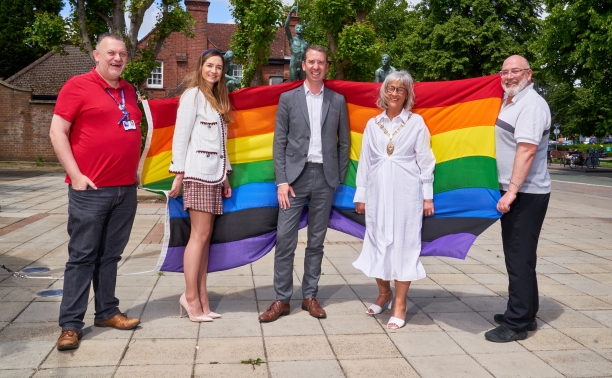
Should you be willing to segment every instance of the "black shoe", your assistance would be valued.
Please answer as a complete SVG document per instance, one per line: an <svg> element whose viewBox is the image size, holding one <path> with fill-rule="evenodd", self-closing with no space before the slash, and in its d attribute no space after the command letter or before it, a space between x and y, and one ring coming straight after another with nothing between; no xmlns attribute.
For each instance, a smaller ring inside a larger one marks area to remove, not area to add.
<svg viewBox="0 0 612 378"><path fill-rule="evenodd" d="M489 341L502 343L526 339L528 335L527 331L518 332L518 333L512 330L504 323L496 328L485 333L485 339Z"/></svg>
<svg viewBox="0 0 612 378"><path fill-rule="evenodd" d="M505 323L505 319L503 314L495 314L494 317L494 321L498 324L503 324ZM535 318L534 319L526 328L527 331L533 331L537 330L537 322Z"/></svg>

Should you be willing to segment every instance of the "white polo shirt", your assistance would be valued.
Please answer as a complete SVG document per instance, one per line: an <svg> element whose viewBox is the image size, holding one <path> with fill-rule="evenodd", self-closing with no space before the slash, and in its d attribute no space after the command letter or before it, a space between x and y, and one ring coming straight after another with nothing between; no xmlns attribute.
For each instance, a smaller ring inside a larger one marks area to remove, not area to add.
<svg viewBox="0 0 612 378"><path fill-rule="evenodd" d="M513 98L510 104L506 105L507 95L505 97L495 126L496 140L496 154L498 173L499 189L507 191L510 181L517 147L519 142L533 144L538 146L536 155L530 170L519 192L537 194L545 194L551 192L551 182L547 166L548 137L550 132L551 116L549 107L545 100L533 89L532 83Z"/></svg>

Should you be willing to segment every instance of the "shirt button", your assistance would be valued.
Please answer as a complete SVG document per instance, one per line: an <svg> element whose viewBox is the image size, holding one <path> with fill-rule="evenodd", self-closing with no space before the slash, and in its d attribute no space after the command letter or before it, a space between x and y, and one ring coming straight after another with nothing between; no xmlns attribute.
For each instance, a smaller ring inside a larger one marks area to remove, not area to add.
<svg viewBox="0 0 612 378"><path fill-rule="evenodd" d="M308 135L306 139L309 140L310 138Z"/></svg>
<svg viewBox="0 0 612 378"><path fill-rule="evenodd" d="M302 155L305 157L308 155L306 154Z"/></svg>

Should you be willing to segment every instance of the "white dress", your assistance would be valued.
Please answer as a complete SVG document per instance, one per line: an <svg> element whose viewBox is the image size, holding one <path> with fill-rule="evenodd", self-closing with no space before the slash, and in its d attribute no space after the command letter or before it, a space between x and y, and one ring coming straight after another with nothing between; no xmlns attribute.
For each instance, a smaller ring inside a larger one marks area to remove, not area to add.
<svg viewBox="0 0 612 378"><path fill-rule="evenodd" d="M365 202L366 233L361 254L353 265L364 272L367 276L388 280L410 281L422 279L427 275L420 261L423 199L433 199L433 173L435 166L435 159L430 143L430 134L421 116L404 109L393 121L389 120L385 112L368 121L364 132L356 179L356 193L353 202ZM385 127L391 136L403 121L405 126L393 137L394 151L390 157L387 153L387 146L390 139L381 129L377 122Z"/></svg>

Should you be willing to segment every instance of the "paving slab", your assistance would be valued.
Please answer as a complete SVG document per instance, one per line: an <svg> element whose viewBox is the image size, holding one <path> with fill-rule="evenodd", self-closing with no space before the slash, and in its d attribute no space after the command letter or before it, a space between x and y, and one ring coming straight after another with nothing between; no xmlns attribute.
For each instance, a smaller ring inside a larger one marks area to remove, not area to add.
<svg viewBox="0 0 612 378"><path fill-rule="evenodd" d="M339 361L347 378L371 378L373 375L383 377L392 377L415 378L420 377L409 363L403 358L381 358L377 359L343 360Z"/></svg>
<svg viewBox="0 0 612 378"><path fill-rule="evenodd" d="M535 352L536 355L566 377L596 377L609 376L612 371L612 363L594 352L587 350L569 350L567 351L547 351Z"/></svg>
<svg viewBox="0 0 612 378"><path fill-rule="evenodd" d="M363 245L358 239L330 230L327 237L318 297L329 317L315 320L300 308L306 230L300 230L293 277L294 291L290 314L272 323L260 324L256 318L276 297L273 287L274 251L246 266L208 275L210 308L223 316L210 323L194 323L178 315L178 299L184 290L184 277L178 273L120 275L117 280L117 293L123 310L130 316L141 316L142 324L134 330L126 331L93 327L94 305L91 292L80 350L60 353L54 347L60 330L57 321L60 298L36 298L36 292L48 288L62 288L62 280L22 280L0 271L0 377L84 376L219 377L293 377L308 376L342 377L383 376L413 377L510 376L532 377L612 376L612 238L609 234L610 223L597 218L610 218L612 189L598 189L597 195L575 196L587 187L566 183L561 187L555 182L551 203L539 242L538 275L540 302L538 329L520 342L501 344L486 342L483 333L494 327L493 315L506 309L508 282L498 221L479 236L465 261L431 256L421 259L428 277L412 283L408 296L407 325L395 331L385 328L392 311L387 309L374 317L364 312L378 295L377 283L352 266ZM61 276L67 256L66 209L66 188L61 174L28 177L0 183L0 250L2 264L18 269L28 266L50 266L54 275ZM161 247L165 204L139 202L136 223L122 259L119 273L143 272L155 267ZM259 359L259 365L242 363ZM3 198L11 196L9 207Z"/></svg>

